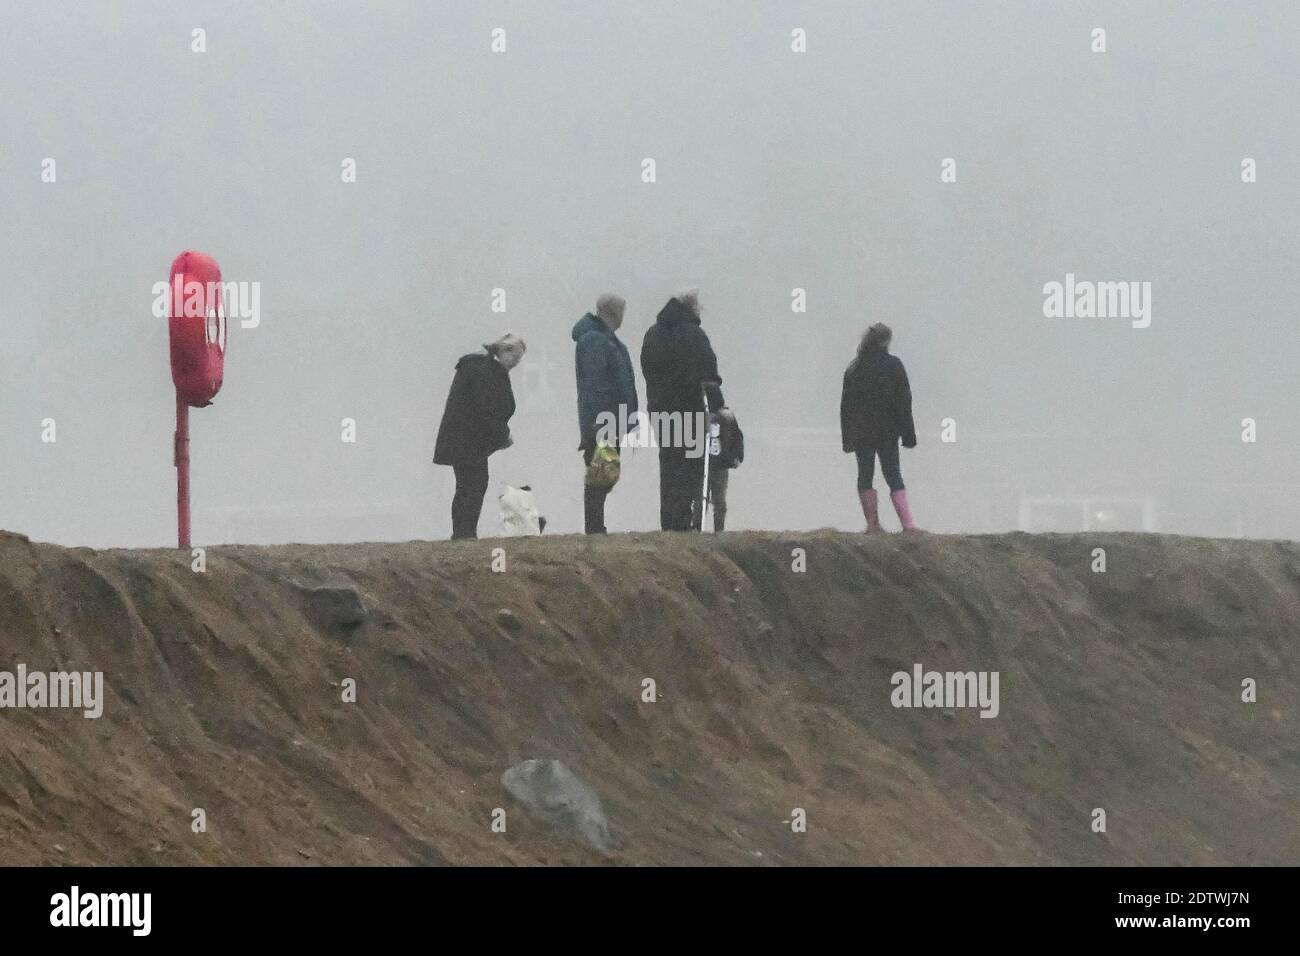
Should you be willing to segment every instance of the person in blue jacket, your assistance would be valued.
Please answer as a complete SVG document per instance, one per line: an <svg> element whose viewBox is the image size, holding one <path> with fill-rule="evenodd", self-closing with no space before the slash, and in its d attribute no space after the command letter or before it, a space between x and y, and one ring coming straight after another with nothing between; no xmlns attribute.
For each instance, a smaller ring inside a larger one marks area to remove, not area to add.
<svg viewBox="0 0 1300 956"><path fill-rule="evenodd" d="M638 408L638 402L634 370L627 348L616 334L623 321L626 300L617 295L603 294L597 300L595 314L587 313L573 327L572 338L576 344L575 362L580 445L585 466L590 466L597 444L597 432L601 431L601 437L622 441L622 424L633 420ZM584 483L584 525L586 534L606 534L604 519L605 500L612 486L602 487ZM618 424L612 433L600 427L608 418L601 419L604 412Z"/></svg>

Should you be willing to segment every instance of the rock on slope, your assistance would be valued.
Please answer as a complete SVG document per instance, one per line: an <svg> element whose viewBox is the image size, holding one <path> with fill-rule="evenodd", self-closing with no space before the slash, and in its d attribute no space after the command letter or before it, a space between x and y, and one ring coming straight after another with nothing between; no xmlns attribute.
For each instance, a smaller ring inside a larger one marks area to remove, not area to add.
<svg viewBox="0 0 1300 956"><path fill-rule="evenodd" d="M97 721L70 710L0 710L0 863L260 863L979 864L1300 863L1300 545L1144 536L875 537L820 532L699 537L661 534L448 543L210 548L202 574L179 552L70 550L0 533L0 670L103 670L106 702ZM532 758L560 760L599 796L611 842L605 853L529 814L501 784L506 768ZM891 707L891 675L919 663L927 669L999 671L1000 715ZM1258 682L1258 703L1241 702L1242 679ZM1090 571L1095 546L1107 549L1107 572ZM491 548L505 548L506 572L491 571ZM191 832L192 809L205 809L207 833ZM807 833L791 831L793 808L807 812ZM1107 833L1090 830L1096 807L1107 810ZM793 548L806 549L807 571L792 571ZM494 809L505 810L506 833L492 832ZM654 679L658 700L643 702L645 679ZM356 681L356 703L342 701L347 679Z"/></svg>

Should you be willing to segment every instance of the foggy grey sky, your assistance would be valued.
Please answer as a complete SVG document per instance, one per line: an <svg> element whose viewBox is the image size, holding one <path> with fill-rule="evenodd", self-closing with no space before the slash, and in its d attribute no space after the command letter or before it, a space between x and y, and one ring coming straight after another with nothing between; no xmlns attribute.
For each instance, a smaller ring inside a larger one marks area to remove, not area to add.
<svg viewBox="0 0 1300 956"><path fill-rule="evenodd" d="M1300 538L1300 333L1297 328L1300 185L1300 4L1270 3L819 2L815 3L75 3L5 1L0 90L0 526L59 543L99 546L165 545L174 541L173 403L165 321L151 317L152 286L186 247L213 254L227 279L261 283L261 327L232 330L223 392L191 417L195 543L446 537L452 473L429 462L455 360L508 328L529 342L515 381L514 447L491 458L492 483L479 533L492 534L500 486L531 483L555 532L581 530L581 496L570 328L604 290L628 298L623 336L636 360L644 331L674 289L697 284L729 400L747 434L747 460L732 478L729 528L860 528L852 459L838 448L839 379L866 324L887 321L912 382L920 446L902 457L917 523L937 531L1014 530L1021 498L1130 498L1154 503L1158 531ZM1042 286L1070 272L1082 279L1152 282L1152 327L1137 331L1124 319L1045 319ZM639 450L607 506L611 531L657 528L657 461ZM343 417L358 420L357 444L339 441ZM1241 443L1242 418L1258 420L1259 442ZM1091 28L1106 28L1108 52L1090 52ZM1242 157L1257 160L1258 183L1241 183ZM792 288L807 289L808 313L791 313ZM808 53L790 52L792 28L807 30ZM957 159L958 182L939 182L944 157ZM490 311L492 288L507 290L507 314ZM207 30L207 53L190 52L192 28ZM507 53L490 52L492 28L507 30ZM339 181L344 157L357 159L357 183ZM943 418L957 419L957 442L939 442ZM641 183L642 158L656 159L658 182ZM58 442L41 443L42 419L56 419ZM43 158L57 160L57 183L40 181Z"/></svg>

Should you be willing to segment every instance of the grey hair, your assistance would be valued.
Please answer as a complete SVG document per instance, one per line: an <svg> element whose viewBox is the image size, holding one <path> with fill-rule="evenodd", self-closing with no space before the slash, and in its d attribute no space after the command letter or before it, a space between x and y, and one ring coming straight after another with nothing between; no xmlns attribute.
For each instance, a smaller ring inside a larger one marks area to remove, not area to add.
<svg viewBox="0 0 1300 956"><path fill-rule="evenodd" d="M698 287L689 287L676 293L673 298L688 309L697 316L700 315L699 292Z"/></svg>
<svg viewBox="0 0 1300 956"><path fill-rule="evenodd" d="M610 293L600 295L596 303L596 315L602 319L612 319L616 321L621 321L626 305L625 299L618 295Z"/></svg>

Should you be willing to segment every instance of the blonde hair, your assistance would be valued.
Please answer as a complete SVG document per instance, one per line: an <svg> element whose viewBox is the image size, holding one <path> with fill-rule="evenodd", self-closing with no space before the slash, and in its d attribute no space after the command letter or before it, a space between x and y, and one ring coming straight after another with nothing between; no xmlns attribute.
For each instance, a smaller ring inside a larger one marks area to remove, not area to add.
<svg viewBox="0 0 1300 956"><path fill-rule="evenodd" d="M485 344L484 348L494 357L505 351L517 352L521 357L526 350L526 344L522 339L513 333L507 332L496 340Z"/></svg>

